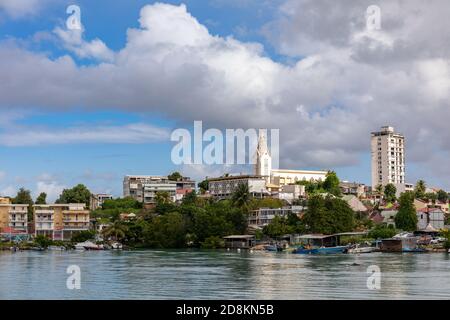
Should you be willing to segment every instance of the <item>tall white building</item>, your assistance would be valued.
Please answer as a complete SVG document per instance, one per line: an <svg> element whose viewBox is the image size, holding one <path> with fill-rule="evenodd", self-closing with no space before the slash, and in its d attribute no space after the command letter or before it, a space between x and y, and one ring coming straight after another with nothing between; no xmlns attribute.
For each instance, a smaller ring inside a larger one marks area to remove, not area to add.
<svg viewBox="0 0 450 320"><path fill-rule="evenodd" d="M403 135L395 132L393 127L389 126L383 126L379 132L371 132L371 150L372 188L375 188L379 185L385 186L390 183L394 184L397 188L398 193L404 191L405 187L405 147L404 143L405 139Z"/></svg>

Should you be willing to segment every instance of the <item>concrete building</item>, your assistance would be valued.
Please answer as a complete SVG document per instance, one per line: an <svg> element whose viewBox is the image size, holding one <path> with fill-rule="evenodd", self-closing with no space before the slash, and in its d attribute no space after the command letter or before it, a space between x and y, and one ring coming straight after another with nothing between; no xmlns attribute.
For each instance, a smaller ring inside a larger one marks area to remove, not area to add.
<svg viewBox="0 0 450 320"><path fill-rule="evenodd" d="M147 205L151 205L155 204L156 192L167 192L173 201L181 200L186 193L195 190L195 182L188 177L184 177L175 181L169 180L167 176L158 176L136 175L128 175L124 177L123 186L123 193L124 197L131 197Z"/></svg>
<svg viewBox="0 0 450 320"><path fill-rule="evenodd" d="M256 210L251 211L248 217L248 224L249 228L262 228L267 225L277 216L286 217L290 214L299 214L305 209L301 206L290 206L292 207L274 208L260 208Z"/></svg>
<svg viewBox="0 0 450 320"><path fill-rule="evenodd" d="M230 198L240 184L245 184L248 186L250 194L255 197L266 197L270 195L266 187L266 181L265 177L261 176L249 175L240 175L236 176L227 176L216 178L210 178L208 181L209 187L209 191L210 195L214 197L219 199L223 199Z"/></svg>
<svg viewBox="0 0 450 320"><path fill-rule="evenodd" d="M339 186L341 190L342 194L349 195L354 195L358 197L362 197L366 195L366 187L364 184L360 183L344 181L340 182Z"/></svg>
<svg viewBox="0 0 450 320"><path fill-rule="evenodd" d="M17 233L28 234L28 204L12 204L0 204L0 233L10 233L19 234Z"/></svg>
<svg viewBox="0 0 450 320"><path fill-rule="evenodd" d="M104 201L113 199L113 196L110 194L91 194L90 205L90 210L95 210L99 208L103 205Z"/></svg>
<svg viewBox="0 0 450 320"><path fill-rule="evenodd" d="M89 230L90 218L89 210L85 210L85 204L59 204L37 205L33 205L34 213L34 223L35 235L44 235L56 240L70 240L73 235L77 232Z"/></svg>
<svg viewBox="0 0 450 320"><path fill-rule="evenodd" d="M395 132L393 127L389 126L383 126L379 132L371 132L371 156L372 178L372 185L373 191L379 185L384 186L390 183L396 185L398 195L405 190L405 139L403 135Z"/></svg>

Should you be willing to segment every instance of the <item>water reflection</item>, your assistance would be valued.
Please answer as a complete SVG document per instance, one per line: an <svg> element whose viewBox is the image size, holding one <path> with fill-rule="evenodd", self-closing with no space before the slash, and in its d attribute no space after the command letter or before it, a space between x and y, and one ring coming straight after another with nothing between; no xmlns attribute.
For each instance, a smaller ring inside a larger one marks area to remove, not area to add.
<svg viewBox="0 0 450 320"><path fill-rule="evenodd" d="M240 252L185 250L152 250L148 251L98 252L0 252L0 299L425 299L429 298L446 299L450 297L450 281L447 276L450 264L448 254L372 254L323 256L260 252ZM73 264L81 267L82 290L70 290L66 289L67 267ZM366 285L369 265L378 265L382 271L381 290L369 290Z"/></svg>

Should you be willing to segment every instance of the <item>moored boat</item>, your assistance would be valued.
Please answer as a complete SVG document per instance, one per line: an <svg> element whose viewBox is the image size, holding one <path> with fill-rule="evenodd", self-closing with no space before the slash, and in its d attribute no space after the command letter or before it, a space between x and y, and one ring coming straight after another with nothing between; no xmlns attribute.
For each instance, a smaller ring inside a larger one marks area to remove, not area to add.
<svg viewBox="0 0 450 320"><path fill-rule="evenodd" d="M373 252L375 249L374 247L366 246L361 246L358 244L347 248L346 253L352 254L369 253Z"/></svg>

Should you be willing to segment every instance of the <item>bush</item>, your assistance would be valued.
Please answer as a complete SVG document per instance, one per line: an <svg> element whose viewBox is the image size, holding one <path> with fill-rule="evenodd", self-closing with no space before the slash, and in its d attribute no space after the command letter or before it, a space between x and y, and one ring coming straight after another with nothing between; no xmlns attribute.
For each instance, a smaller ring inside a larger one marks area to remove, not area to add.
<svg viewBox="0 0 450 320"><path fill-rule="evenodd" d="M206 238L204 242L201 243L201 247L205 249L213 249L222 248L224 247L224 243L223 239L217 236L211 236L207 238Z"/></svg>
<svg viewBox="0 0 450 320"><path fill-rule="evenodd" d="M380 225L378 225L370 231L368 235L369 235L370 238L377 239L390 238L394 236L397 232L392 226Z"/></svg>
<svg viewBox="0 0 450 320"><path fill-rule="evenodd" d="M95 235L95 233L94 231L84 230L86 231L81 231L73 235L71 239L71 242L75 243L84 242L88 240L94 239Z"/></svg>
<svg viewBox="0 0 450 320"><path fill-rule="evenodd" d="M34 244L39 247L44 248L46 248L52 244L52 240L47 237L43 235L38 235L34 240Z"/></svg>

